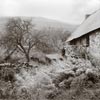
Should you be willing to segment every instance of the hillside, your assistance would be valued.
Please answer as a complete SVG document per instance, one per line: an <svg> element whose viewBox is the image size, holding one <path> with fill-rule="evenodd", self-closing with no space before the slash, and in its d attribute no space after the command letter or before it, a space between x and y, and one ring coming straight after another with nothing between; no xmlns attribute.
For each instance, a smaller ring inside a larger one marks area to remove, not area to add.
<svg viewBox="0 0 100 100"><path fill-rule="evenodd" d="M39 53L38 54L37 56L34 55L33 59L28 66L27 63L22 63L12 64L6 63L0 64L0 89L0 100L100 100L100 69L98 65L98 67L93 66L93 65L89 59L85 59L79 51L77 56L76 50L73 47L69 46L68 45L68 50L66 50L66 54L65 57L62 57L61 54L53 54L47 55ZM47 62L48 58L51 61Z"/></svg>
<svg viewBox="0 0 100 100"><path fill-rule="evenodd" d="M68 23L64 23L59 21L50 19L39 17L35 18L34 16L33 18L32 21L33 19L33 24L36 24L36 26L38 29L45 28L53 28L58 29L56 28L61 28L67 31L72 32L76 29L77 26L76 25L72 25Z"/></svg>
<svg viewBox="0 0 100 100"><path fill-rule="evenodd" d="M61 22L54 20L41 17L32 17L32 22L34 26L35 24L35 28L39 30L43 29L47 28L46 29L50 28L54 28L55 30L60 28L61 29L65 31L67 31L71 33L76 29L77 25L73 25L66 23ZM0 20L0 34L3 34L5 30L5 26L9 18L10 17L1 17Z"/></svg>

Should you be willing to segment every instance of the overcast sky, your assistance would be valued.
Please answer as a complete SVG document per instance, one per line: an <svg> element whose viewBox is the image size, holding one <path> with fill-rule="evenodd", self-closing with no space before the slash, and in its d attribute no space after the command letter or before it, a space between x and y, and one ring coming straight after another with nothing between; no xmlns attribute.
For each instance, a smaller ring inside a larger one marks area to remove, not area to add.
<svg viewBox="0 0 100 100"><path fill-rule="evenodd" d="M0 3L0 16L30 16L45 17L51 19L55 19L60 21L67 22L75 24L77 24L81 23L84 19L85 14L91 13L95 11L100 8L100 0L1 0Z"/></svg>

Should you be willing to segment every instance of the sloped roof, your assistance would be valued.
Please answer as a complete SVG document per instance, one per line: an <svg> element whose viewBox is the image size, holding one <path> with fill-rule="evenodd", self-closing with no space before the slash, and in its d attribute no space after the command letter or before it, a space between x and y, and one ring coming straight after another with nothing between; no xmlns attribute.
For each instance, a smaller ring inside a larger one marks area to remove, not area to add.
<svg viewBox="0 0 100 100"><path fill-rule="evenodd" d="M99 10L95 12L91 15L78 27L71 35L67 40L66 42L68 42L72 40L76 39L90 32L99 28L100 28L100 8Z"/></svg>

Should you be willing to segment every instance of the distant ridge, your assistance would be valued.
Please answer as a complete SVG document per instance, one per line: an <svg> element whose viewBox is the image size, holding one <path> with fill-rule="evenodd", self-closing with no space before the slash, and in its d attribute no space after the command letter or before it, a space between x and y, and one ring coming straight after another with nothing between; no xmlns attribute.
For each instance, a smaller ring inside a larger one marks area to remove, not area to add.
<svg viewBox="0 0 100 100"><path fill-rule="evenodd" d="M32 18L32 23L36 26L34 27L38 29L45 28L50 28L59 29L60 28L71 33L76 29L77 25L74 25L62 22L55 20L50 19L42 17L30 17L28 18ZM3 34L5 31L5 26L7 22L10 17L0 17L0 34ZM25 17L20 17L23 18Z"/></svg>

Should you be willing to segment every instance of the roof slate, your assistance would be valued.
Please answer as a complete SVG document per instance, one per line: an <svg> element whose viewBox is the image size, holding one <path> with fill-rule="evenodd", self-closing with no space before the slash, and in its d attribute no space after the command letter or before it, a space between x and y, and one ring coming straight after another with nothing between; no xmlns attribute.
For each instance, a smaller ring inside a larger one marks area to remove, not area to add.
<svg viewBox="0 0 100 100"><path fill-rule="evenodd" d="M95 12L91 15L78 27L71 35L67 40L66 42L68 42L72 40L76 39L86 34L88 34L88 33L97 29L100 28L100 8L99 10Z"/></svg>

